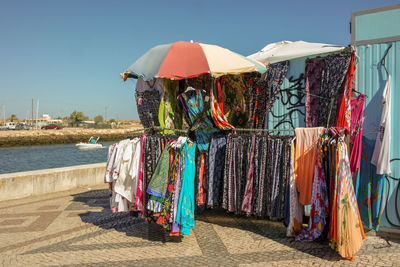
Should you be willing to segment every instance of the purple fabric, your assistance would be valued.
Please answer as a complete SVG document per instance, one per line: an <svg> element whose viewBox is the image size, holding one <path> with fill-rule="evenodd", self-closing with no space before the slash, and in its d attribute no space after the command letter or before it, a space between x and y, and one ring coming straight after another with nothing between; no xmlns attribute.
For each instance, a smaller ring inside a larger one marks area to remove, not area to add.
<svg viewBox="0 0 400 267"><path fill-rule="evenodd" d="M245 189L245 193L241 209L244 212L250 213L252 210L252 201L253 193L254 173L254 167L255 143L255 135L253 135L252 138L249 161L249 167L247 175L247 181Z"/></svg>

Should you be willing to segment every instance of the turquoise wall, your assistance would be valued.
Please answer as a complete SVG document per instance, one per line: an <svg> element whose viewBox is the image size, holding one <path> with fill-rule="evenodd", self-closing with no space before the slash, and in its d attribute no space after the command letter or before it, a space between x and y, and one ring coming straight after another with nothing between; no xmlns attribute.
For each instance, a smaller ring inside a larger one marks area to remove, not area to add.
<svg viewBox="0 0 400 267"><path fill-rule="evenodd" d="M382 92L387 80L387 75L385 71L379 64L389 44L390 43L380 43L382 44L362 45L356 47L356 52L360 59L359 63L356 66L355 84L356 90L362 92L368 96L366 100L363 135L370 140L375 140L377 133L377 124L379 126L382 107ZM392 43L392 47L389 51L386 57L386 64L388 71L392 78L391 89L391 150L390 159L400 158L400 121L399 117L400 111L400 41ZM396 227L388 222L387 214L391 222L400 227L400 222L396 214L396 200L400 209L400 199L396 199L396 193L400 188L396 188L400 182L393 179L387 179L385 183L386 193L385 191L384 210L382 217L381 226L386 227ZM392 172L391 176L400 178L400 160L392 162L391 167Z"/></svg>
<svg viewBox="0 0 400 267"><path fill-rule="evenodd" d="M292 106L298 102L300 97L302 98L302 102L304 105L304 99L303 94L295 90L288 90L292 87L295 86L295 82L290 82L289 78L297 79L302 73L304 76L305 64L305 57L297 59L291 60L290 59L288 72L284 81L281 87L281 92L272 109L272 112L275 116L271 114L269 116L269 124L268 128L273 129L282 120L286 121L290 120L293 124L293 127L287 122L279 125L278 129L290 129L298 127L304 127L304 106L297 108L295 108ZM301 87L304 88L304 79L301 84ZM298 97L294 95L290 95L293 94L298 94ZM292 94L287 93L290 92Z"/></svg>
<svg viewBox="0 0 400 267"><path fill-rule="evenodd" d="M369 40L374 39L384 38L396 36L400 36L400 9L393 9L395 10L382 11L382 12L360 15L355 17L355 41Z"/></svg>

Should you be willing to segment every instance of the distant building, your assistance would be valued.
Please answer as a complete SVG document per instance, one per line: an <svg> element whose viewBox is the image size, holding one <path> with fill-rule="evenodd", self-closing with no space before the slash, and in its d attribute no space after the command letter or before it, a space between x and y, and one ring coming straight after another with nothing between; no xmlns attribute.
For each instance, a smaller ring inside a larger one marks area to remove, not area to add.
<svg viewBox="0 0 400 267"><path fill-rule="evenodd" d="M42 126L50 124L57 124L62 125L63 123L63 121L59 119L52 119L50 115L48 114L43 114L41 117L37 118L37 126L41 127Z"/></svg>

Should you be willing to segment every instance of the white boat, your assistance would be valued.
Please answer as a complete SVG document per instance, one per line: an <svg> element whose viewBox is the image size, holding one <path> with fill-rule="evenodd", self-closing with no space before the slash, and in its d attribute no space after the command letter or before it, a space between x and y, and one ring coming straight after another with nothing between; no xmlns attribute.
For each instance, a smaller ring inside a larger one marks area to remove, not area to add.
<svg viewBox="0 0 400 267"><path fill-rule="evenodd" d="M101 148L104 146L100 143L97 143L100 137L93 136L92 135L88 141L89 142L83 143L85 142L81 142L75 145L79 149L90 149Z"/></svg>

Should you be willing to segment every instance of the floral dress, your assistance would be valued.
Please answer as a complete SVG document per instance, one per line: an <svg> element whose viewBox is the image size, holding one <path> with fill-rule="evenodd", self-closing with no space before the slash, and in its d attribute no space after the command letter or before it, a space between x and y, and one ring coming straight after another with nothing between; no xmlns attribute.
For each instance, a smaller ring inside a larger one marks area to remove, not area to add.
<svg viewBox="0 0 400 267"><path fill-rule="evenodd" d="M191 123L193 125L196 121L201 120L202 112L203 114L204 105L202 91L198 89L187 91L179 95L181 101L185 107L184 107L187 112L188 119ZM207 152L208 150L210 141L213 134L219 132L218 128L214 127L214 125L210 119L211 115L208 109L207 115L202 122L195 132L197 145L200 152Z"/></svg>

